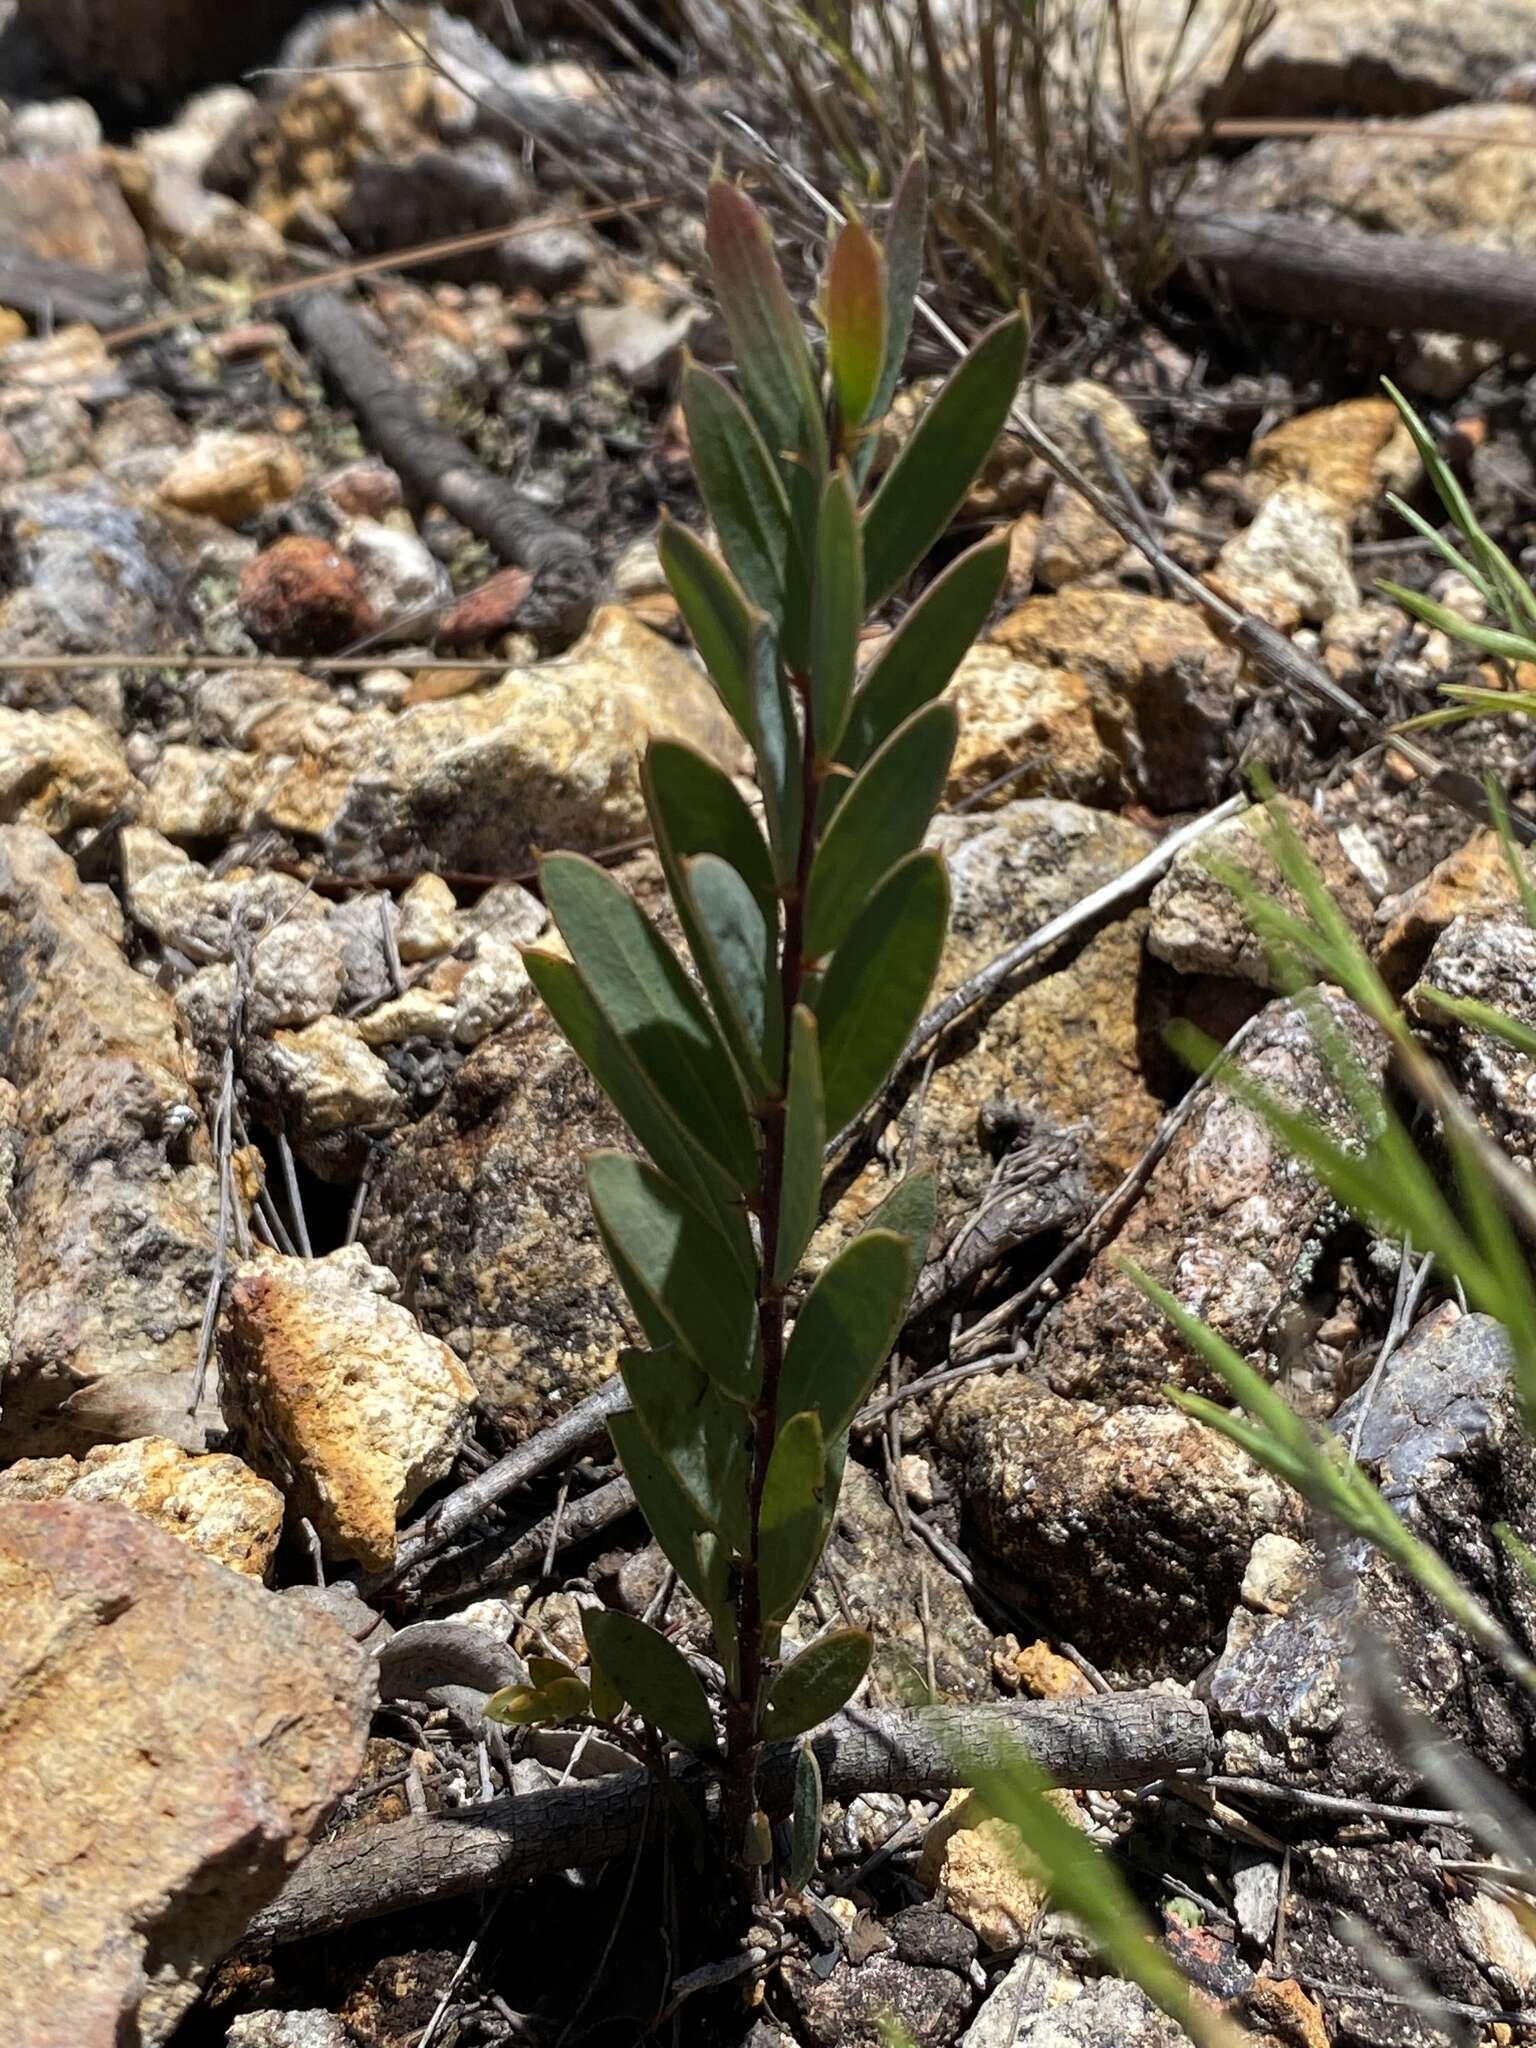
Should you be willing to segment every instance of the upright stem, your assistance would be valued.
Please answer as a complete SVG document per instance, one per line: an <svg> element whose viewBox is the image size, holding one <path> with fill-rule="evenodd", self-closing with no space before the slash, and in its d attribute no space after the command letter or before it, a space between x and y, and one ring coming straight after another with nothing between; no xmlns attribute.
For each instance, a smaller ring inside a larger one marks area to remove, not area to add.
<svg viewBox="0 0 1536 2048"><path fill-rule="evenodd" d="M726 1700L726 1821L739 1854L758 1804L757 1781L761 1744L757 1730L767 1661L758 1560L762 1502L768 1466L776 1438L778 1390L784 1355L784 1286L774 1279L781 1223L788 1073L795 1009L801 998L805 976L803 933L805 897L816 844L816 816L819 788L807 678L798 674L792 680L803 709L802 814L794 877L784 892L785 928L779 975L784 1064L777 1096L758 1113L763 1137L759 1212L762 1243L761 1279L758 1308L763 1374L759 1396L752 1413L753 1442L749 1499L749 1549L742 1565L738 1609L739 1689ZM749 1875L753 1902L761 1895L761 1867L755 1865Z"/></svg>

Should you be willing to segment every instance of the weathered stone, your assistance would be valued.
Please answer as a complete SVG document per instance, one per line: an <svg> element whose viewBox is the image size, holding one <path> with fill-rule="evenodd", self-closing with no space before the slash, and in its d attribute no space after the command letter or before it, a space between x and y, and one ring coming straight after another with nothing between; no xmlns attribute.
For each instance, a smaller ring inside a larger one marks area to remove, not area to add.
<svg viewBox="0 0 1536 2048"><path fill-rule="evenodd" d="M1085 1988L1079 1978L1048 1954L1030 1947L986 1995L972 2023L960 2040L959 2048L1017 2048L1017 2044L1031 2042L1034 2022L1043 2015L1053 2016L1080 1996Z"/></svg>
<svg viewBox="0 0 1536 2048"><path fill-rule="evenodd" d="M905 1536L877 1481L865 1468L849 1460L828 1545L829 1568L858 1625L870 1627L877 1644L871 1675L878 1697L892 1703L911 1699L916 1678L925 1687L928 1652L932 1652L934 1685L940 1697L963 1700L989 1698L991 1635L953 1575L935 1568L916 1538ZM803 1619L814 1628L817 1617L809 1608L801 1610Z"/></svg>
<svg viewBox="0 0 1536 2048"><path fill-rule="evenodd" d="M415 880L400 898L400 920L396 943L402 962L414 962L434 958L453 949L458 940L460 927L456 900L450 886L438 876L428 874Z"/></svg>
<svg viewBox="0 0 1536 2048"><path fill-rule="evenodd" d="M1081 1131L1083 1166L1094 1186L1109 1186L1140 1155L1161 1114L1142 1071L1142 1037L1146 1024L1142 912L1110 925L1071 958L984 1002L967 1026L949 1035L926 1083L923 1118L923 1158L937 1170L941 1233L978 1207L1013 1130L1023 1140L1041 1115L1064 1130ZM938 818L929 836L949 865L953 916L932 999L937 1001L1005 950L1140 859L1150 843L1139 828L1110 814L1045 798L1010 803L994 812ZM885 1142L838 1207L833 1228L848 1228L869 1214L905 1167L898 1123L891 1125Z"/></svg>
<svg viewBox="0 0 1536 2048"><path fill-rule="evenodd" d="M249 1461L284 1484L293 1507L312 1521L328 1554L380 1570L393 1562L397 1521L427 1487L447 1474L471 1426L474 1387L448 1346L422 1332L408 1310L386 1298L396 1285L354 1245L317 1261L267 1258L239 1270L232 1285L223 1342L225 1414Z"/></svg>
<svg viewBox="0 0 1536 2048"><path fill-rule="evenodd" d="M303 462L293 445L276 434L210 430L198 435L160 482L159 497L179 510L208 517L234 528L245 524L265 510L292 497L303 482Z"/></svg>
<svg viewBox="0 0 1536 2048"><path fill-rule="evenodd" d="M1378 914L1386 923L1377 947L1377 965L1391 989L1401 992L1417 978L1438 939L1456 921L1500 917L1517 907L1519 893L1495 831L1479 831L1443 860L1421 881L1400 896L1382 903Z"/></svg>
<svg viewBox="0 0 1536 2048"><path fill-rule="evenodd" d="M136 809L142 791L129 770L119 743L84 712L73 709L52 713L0 710L0 823L34 823L55 836L102 823L107 817Z"/></svg>
<svg viewBox="0 0 1536 2048"><path fill-rule="evenodd" d="M353 1021L328 1014L299 1029L275 1031L270 1038L253 1041L247 1060L247 1079L296 1125L295 1136L317 1171L325 1172L324 1155L314 1149L314 1142L341 1135L356 1142L394 1127L402 1118L405 1104L389 1069L367 1046Z"/></svg>
<svg viewBox="0 0 1536 2048"><path fill-rule="evenodd" d="M150 829L138 826L123 833L124 892L128 916L162 943L198 963L234 960L237 951L253 944L265 934L288 925L324 924L326 908L291 875L237 867L217 877Z"/></svg>
<svg viewBox="0 0 1536 2048"><path fill-rule="evenodd" d="M321 2008L302 2011L289 2009L240 2014L232 2020L226 2038L228 2048L350 2048L353 2038L337 2017Z"/></svg>
<svg viewBox="0 0 1536 2048"><path fill-rule="evenodd" d="M1106 686L1110 702L1120 699L1124 706L1106 724L1106 737L1119 755L1127 784L1157 809L1172 810L1202 806L1215 797L1228 764L1238 659L1189 606L1137 594L1073 586L1054 596L1027 600L994 629L989 639L1027 662L1074 672Z"/></svg>
<svg viewBox="0 0 1536 2048"><path fill-rule="evenodd" d="M437 614L452 598L452 585L447 572L418 535L371 519L353 519L344 528L338 542L346 559L359 576L364 602L375 620L374 639L383 644L432 638Z"/></svg>
<svg viewBox="0 0 1536 2048"><path fill-rule="evenodd" d="M236 835L248 813L256 785L258 764L250 755L227 748L210 748L176 743L165 746L156 765L143 812L145 824L170 838L197 841L228 839Z"/></svg>
<svg viewBox="0 0 1536 2048"><path fill-rule="evenodd" d="M1536 105L1504 102L1437 109L1420 120L1394 123L1389 148L1373 132L1325 134L1305 143L1265 142L1232 165L1220 182L1223 206L1299 212L1312 220L1376 232L1396 233L1531 254L1536 251L1536 169L1531 156L1536 134ZM1533 14L1528 0L1516 0L1516 10L1526 18L1528 40ZM1432 51L1437 38L1425 33L1422 48Z"/></svg>
<svg viewBox="0 0 1536 2048"><path fill-rule="evenodd" d="M1152 893L1147 943L1151 952L1185 975L1209 974L1251 982L1271 990L1282 987L1263 941L1255 931L1243 903L1214 868L1239 869L1264 898L1299 917L1305 910L1262 841L1268 827L1263 809L1256 808L1217 827L1177 856ZM1302 799L1281 797L1285 818L1356 936L1363 940L1371 929L1372 905L1362 882L1333 835Z"/></svg>
<svg viewBox="0 0 1536 2048"><path fill-rule="evenodd" d="M823 1980L798 1961L784 1967L783 1982L797 2019L800 2038L812 2048L884 2048L891 2016L896 2015L913 2048L948 2048L971 2008L972 1996L967 1980L952 1971L918 1966L888 1954L874 1956L859 1964L843 1963Z"/></svg>
<svg viewBox="0 0 1536 2048"><path fill-rule="evenodd" d="M1333 1544L1325 1566L1284 1616L1235 1612L1211 1684L1212 1707L1222 1716L1227 1767L1260 1775L1304 1778L1356 1797L1405 1798L1419 1782L1413 1764L1387 1744L1353 1695L1352 1660L1362 1633L1388 1650L1409 1704L1428 1716L1448 1741L1464 1744L1499 1775L1526 1753L1536 1716L1520 1690L1481 1659L1433 1601L1361 1540ZM1493 1534L1501 1522L1528 1538L1536 1531L1536 1461L1522 1423L1509 1337L1497 1322L1446 1304L1422 1321L1374 1380L1340 1408L1331 1425L1374 1475L1410 1528L1442 1556L1459 1580L1502 1621L1528 1656L1536 1639L1536 1592Z"/></svg>
<svg viewBox="0 0 1536 2048"><path fill-rule="evenodd" d="M42 160L0 159L0 250L76 266L142 275L147 267L147 250L140 230L98 151L91 150Z"/></svg>
<svg viewBox="0 0 1536 2048"><path fill-rule="evenodd" d="M1017 1826L989 1812L977 1792L955 1791L924 1835L917 1879L978 1937L983 1948L994 1952L1017 1947L1027 1940L1048 1895L1039 1866ZM1073 1822L1081 1819L1070 1793L1049 1794L1059 1813Z"/></svg>
<svg viewBox="0 0 1536 2048"><path fill-rule="evenodd" d="M1121 558L1126 546L1117 529L1094 510L1087 500L1057 479L1048 494L1033 560L1034 575L1048 589L1056 590L1112 567Z"/></svg>
<svg viewBox="0 0 1536 2048"><path fill-rule="evenodd" d="M1407 998L1408 1012L1442 1051L1462 1094L1503 1148L1524 1164L1536 1164L1536 1059L1489 1031L1464 1025L1433 1002L1434 993L1485 1004L1528 1028L1536 1023L1536 935L1518 911L1494 917L1459 917L1435 943L1421 977Z"/></svg>
<svg viewBox="0 0 1536 2048"><path fill-rule="evenodd" d="M517 1032L489 1039L453 1077L438 1109L385 1143L362 1229L369 1251L398 1275L425 1327L447 1340L467 1365L489 1416L514 1438L524 1437L594 1389L613 1370L619 1347L633 1339L592 1220L580 1162L582 1152L624 1141L623 1127L548 1019L538 1014Z"/></svg>
<svg viewBox="0 0 1536 2048"><path fill-rule="evenodd" d="M13 486L0 493L0 652L16 655L82 654L121 650L124 654L160 651L172 643L182 623L179 570L164 523L106 482L85 482L65 488L54 481ZM69 677L15 675L0 676L0 699L19 708L52 708L73 701L77 684Z"/></svg>
<svg viewBox="0 0 1536 2048"><path fill-rule="evenodd" d="M511 671L491 689L394 713L362 713L267 788L260 809L278 828L322 840L342 866L388 867L402 862L503 869L526 858L535 845L591 850L616 844L646 830L637 763L649 736L684 738L733 772L743 759L739 739L704 676L686 657L617 608L607 608L572 652L553 661Z"/></svg>
<svg viewBox="0 0 1536 2048"><path fill-rule="evenodd" d="M211 1263L217 1188L188 1052L170 998L132 968L89 908L73 865L36 826L0 827L0 1063L17 1084L22 1138L17 1190L17 1307L0 1440L9 1453L79 1451L99 1439L59 1410L98 1381L191 1375Z"/></svg>
<svg viewBox="0 0 1536 2048"><path fill-rule="evenodd" d="M242 623L258 644L274 653L325 654L370 635L377 626L360 571L329 541L317 536L287 535L272 543L247 566L240 579L238 606Z"/></svg>
<svg viewBox="0 0 1536 2048"><path fill-rule="evenodd" d="M1337 611L1358 606L1361 596L1352 571L1347 527L1332 498L1310 484L1284 482L1265 499L1251 525L1222 548L1216 569L1221 585L1236 601L1284 631L1299 622L1322 623Z"/></svg>
<svg viewBox="0 0 1536 2048"><path fill-rule="evenodd" d="M83 1458L20 1459L0 1474L0 1503L65 1499L81 1502L113 1502L135 1512L215 1562L256 1579L263 1578L276 1552L284 1511L282 1494L235 1457L223 1453L192 1455L166 1438L150 1436L121 1444L97 1446Z"/></svg>
<svg viewBox="0 0 1536 2048"><path fill-rule="evenodd" d="M1266 1364L1286 1306L1301 1299L1329 1212L1329 1197L1260 1117L1216 1085L1203 1096L1173 1141L1119 1236L1094 1258L1081 1282L1043 1328L1035 1360L1039 1370L1056 1390L1113 1402L1145 1398L1168 1381L1219 1395L1222 1390L1118 1263L1132 1259L1251 1361ZM1237 1058L1248 1080L1323 1121L1338 1136L1350 1130L1347 1109L1314 1042L1305 1000L1271 1002ZM1381 1074L1385 1046L1336 991L1319 996L1324 1014L1368 1073Z"/></svg>
<svg viewBox="0 0 1536 2048"><path fill-rule="evenodd" d="M1121 792L1121 764L1100 726L1114 727L1113 715L1106 717L1103 691L1070 671L1042 669L1020 660L1001 647L982 645L972 648L962 660L947 693L959 716L959 737L945 793L948 804L971 797L1006 774L1010 779L992 798L996 804L1026 796L1042 795L1089 803L1107 803Z"/></svg>
<svg viewBox="0 0 1536 2048"><path fill-rule="evenodd" d="M514 566L498 571L457 600L438 619L436 637L438 644L451 651L460 651L492 645L515 627L518 614L532 587L531 572Z"/></svg>
<svg viewBox="0 0 1536 2048"><path fill-rule="evenodd" d="M15 2048L111 2048L128 2039L160 2048L194 2000L202 1977L276 1890L361 1769L374 1690L372 1663L329 1622L200 1557L185 1544L115 1505L64 1500L0 1506L0 1721L6 1729L0 1771L7 1824L0 1859L0 1942L8 1959L0 1984L0 2028Z"/></svg>
<svg viewBox="0 0 1536 2048"><path fill-rule="evenodd" d="M1422 466L1397 408L1389 399L1367 397L1301 414L1264 435L1250 450L1248 485L1266 497L1287 483L1306 484L1325 496L1343 519L1352 520L1377 503L1386 490L1411 495Z"/></svg>
<svg viewBox="0 0 1536 2048"><path fill-rule="evenodd" d="M338 1002L345 982L345 959L341 936L326 919L279 922L256 942L250 954L250 988L247 1015L250 1030L266 1034L283 1027L304 1027L330 1014Z"/></svg>
<svg viewBox="0 0 1536 2048"><path fill-rule="evenodd" d="M1227 1620L1255 1538L1296 1518L1294 1496L1223 1438L1172 1408L1127 1407L1110 1414L1091 1402L1061 1399L1033 1380L1010 1376L972 1380L942 1404L935 1426L936 1441L954 1459L965 1509L986 1548L1025 1584L1051 1625L1087 1652L1124 1670L1184 1673L1199 1668Z"/></svg>

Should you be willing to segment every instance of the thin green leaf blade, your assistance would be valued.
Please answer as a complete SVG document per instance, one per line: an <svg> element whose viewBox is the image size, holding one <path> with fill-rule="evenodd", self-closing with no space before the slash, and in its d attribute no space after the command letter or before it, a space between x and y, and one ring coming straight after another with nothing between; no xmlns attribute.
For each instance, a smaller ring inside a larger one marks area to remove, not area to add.
<svg viewBox="0 0 1536 2048"><path fill-rule="evenodd" d="M589 1197L611 1260L651 1341L658 1341L657 1318L667 1333L660 1341L676 1340L699 1366L730 1393L745 1397L752 1389L756 1332L755 1269L749 1273L722 1231L654 1167L619 1151L598 1151L585 1160Z"/></svg>
<svg viewBox="0 0 1536 2048"><path fill-rule="evenodd" d="M851 1699L867 1673L873 1651L873 1638L867 1631L843 1627L820 1637L780 1669L770 1687L762 1715L762 1732L767 1740L788 1740L815 1728L835 1714Z"/></svg>
<svg viewBox="0 0 1536 2048"><path fill-rule="evenodd" d="M1536 662L1536 639L1526 634L1476 625L1452 609L1388 579L1378 579L1377 588L1422 622L1443 631L1451 638L1488 654L1519 662Z"/></svg>
<svg viewBox="0 0 1536 2048"><path fill-rule="evenodd" d="M671 951L612 875L581 855L558 854L545 857L540 870L545 899L598 1008L641 1072L690 1136L743 1190L755 1186L757 1175L756 1147L748 1109L728 1053L706 1008Z"/></svg>
<svg viewBox="0 0 1536 2048"><path fill-rule="evenodd" d="M790 505L778 467L745 405L721 378L689 361L682 378L682 398L694 471L726 558L747 598L772 618L782 611L790 524Z"/></svg>
<svg viewBox="0 0 1536 2048"><path fill-rule="evenodd" d="M788 1619L812 1575L823 1544L825 1489L825 1448L820 1420L814 1409L793 1414L780 1431L771 1454L765 1478L760 1518L759 1567L761 1608L766 1622L779 1625Z"/></svg>
<svg viewBox="0 0 1536 2048"><path fill-rule="evenodd" d="M826 290L828 361L839 422L846 435L857 429L869 414L884 370L888 313L883 261L877 244L862 223L851 219L842 227L832 250Z"/></svg>
<svg viewBox="0 0 1536 2048"><path fill-rule="evenodd" d="M581 1621L592 1661L644 1719L700 1756L715 1750L714 1722L701 1680L679 1650L657 1631L636 1618L615 1609L584 1608Z"/></svg>
<svg viewBox="0 0 1536 2048"><path fill-rule="evenodd" d="M778 1232L772 1277L781 1286L793 1276L815 1229L819 1212L824 1151L827 1138L817 1023L809 1009L798 1005L793 1016L785 1120L784 1160Z"/></svg>
<svg viewBox="0 0 1536 2048"><path fill-rule="evenodd" d="M943 791L958 731L956 712L946 703L926 706L896 730L854 780L825 833L812 864L806 913L805 944L809 957L820 958L835 951L885 875L920 843Z"/></svg>
<svg viewBox="0 0 1536 2048"><path fill-rule="evenodd" d="M726 567L681 521L665 520L658 542L658 554L664 576L724 707L744 736L751 740L754 733L753 659L763 623Z"/></svg>
<svg viewBox="0 0 1536 2048"><path fill-rule="evenodd" d="M812 603L810 647L811 720L817 756L825 763L835 759L853 692L860 626L865 612L861 534L857 508L846 471L840 468L828 481L821 501Z"/></svg>
<svg viewBox="0 0 1536 2048"><path fill-rule="evenodd" d="M888 1079L924 1007L941 956L949 910L948 880L941 857L931 851L919 851L893 869L880 885L837 950L817 992L815 1007L819 1027L826 1124L830 1134L841 1132Z"/></svg>
<svg viewBox="0 0 1536 2048"><path fill-rule="evenodd" d="M786 1349L780 1382L779 1411L794 1415L810 1409L818 1415L824 1441L835 1439L852 1423L889 1351L904 1318L915 1276L911 1240L892 1232L868 1230L852 1241L824 1268L802 1306Z"/></svg>
<svg viewBox="0 0 1536 2048"><path fill-rule="evenodd" d="M866 597L869 604L878 604L902 583L947 528L1001 432L1017 393L1025 361L1026 333L1021 315L1013 315L991 328L952 373L875 492L864 520Z"/></svg>

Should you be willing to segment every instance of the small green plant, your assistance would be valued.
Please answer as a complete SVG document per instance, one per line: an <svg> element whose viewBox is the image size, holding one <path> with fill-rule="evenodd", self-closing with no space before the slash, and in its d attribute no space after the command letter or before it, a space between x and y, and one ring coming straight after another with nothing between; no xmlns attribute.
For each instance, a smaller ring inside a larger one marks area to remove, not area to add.
<svg viewBox="0 0 1536 2048"><path fill-rule="evenodd" d="M1520 1231L1530 1237L1536 1217L1528 1179L1490 1139L1446 1075L1426 1053L1315 869L1281 807L1272 803L1254 829L1302 907L1298 915L1266 897L1247 873L1232 863L1217 869L1266 943L1279 978L1310 1006L1314 1040L1354 1115L1355 1135L1344 1140L1231 1068L1221 1084L1258 1113L1349 1213L1434 1261L1444 1279L1460 1285L1469 1303L1503 1323L1511 1340L1516 1384L1528 1429L1536 1424L1536 1285ZM1536 1666L1430 1546L1414 1534L1341 1440L1304 1421L1257 1369L1129 1260L1125 1268L1226 1388L1234 1409L1172 1387L1165 1391L1178 1406L1236 1444L1302 1495L1326 1521L1365 1539L1421 1586L1463 1632L1525 1687L1536 1692ZM1400 1081L1437 1121L1451 1170L1448 1178L1427 1161L1383 1091L1363 1070L1309 984L1316 975L1340 988L1386 1036ZM1473 1028L1489 1028L1524 1050L1530 1035L1516 1020L1424 989L1425 997ZM1532 889L1523 858L1513 846L1500 794L1490 785L1489 799L1523 901ZM1192 1031L1177 1038L1192 1064L1207 1064L1220 1050Z"/></svg>
<svg viewBox="0 0 1536 2048"><path fill-rule="evenodd" d="M1396 495L1388 494L1393 508L1435 551L1476 589L1494 623L1479 624L1448 607L1390 580L1378 580L1377 587L1423 624L1438 629L1459 644L1498 663L1536 663L1536 594L1508 557L1482 528L1463 489L1412 405L1396 387L1384 380L1386 389L1403 418L1427 476L1461 542L1460 547ZM1442 706L1405 722L1404 731L1458 724L1478 716L1536 715L1536 693L1450 681L1440 687Z"/></svg>
<svg viewBox="0 0 1536 2048"><path fill-rule="evenodd" d="M588 1612L589 1680L550 1660L498 1710L515 1721L617 1716L623 1706L721 1771L729 1853L759 1887L769 1839L757 1792L762 1744L800 1737L840 1708L864 1678L873 1645L861 1630L837 1628L783 1659L782 1634L818 1563L835 1508L851 1424L899 1331L934 1221L932 1177L912 1174L798 1296L796 1277L821 1213L825 1141L859 1115L888 1077L927 998L948 923L944 864L921 844L946 780L957 728L943 688L999 595L1007 543L991 540L960 556L911 607L860 678L856 656L864 617L900 589L948 525L1002 427L1021 377L1027 338L1018 316L993 327L951 377L865 504L859 498L909 338L925 232L926 170L917 160L900 180L885 251L852 219L832 247L821 306L826 358L818 363L781 277L765 223L744 193L717 179L708 198L707 246L740 388L690 364L682 392L695 469L722 555L673 522L659 543L666 576L711 679L754 757L762 820L724 771L686 744L654 740L642 764L650 826L694 974L612 875L585 858L558 853L542 863L542 889L569 953L530 949L527 968L555 1020L623 1118L641 1154L597 1152L586 1165L592 1212L646 1345L620 1357L631 1407L611 1420L612 1440L656 1541L709 1616L720 1675L714 1700L697 1666L660 1632L617 1611ZM809 1746L803 1747L794 1836L814 1854L819 1801Z"/></svg>

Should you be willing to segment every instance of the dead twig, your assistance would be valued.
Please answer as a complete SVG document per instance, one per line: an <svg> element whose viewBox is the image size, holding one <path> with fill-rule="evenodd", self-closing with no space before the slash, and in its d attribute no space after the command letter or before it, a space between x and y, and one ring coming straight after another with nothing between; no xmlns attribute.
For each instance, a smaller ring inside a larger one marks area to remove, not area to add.
<svg viewBox="0 0 1536 2048"><path fill-rule="evenodd" d="M632 1852L651 1805L652 1779L638 1770L429 1817L411 1817L315 1847L248 1931L250 1940L263 1946L286 1943L501 1884L609 1861ZM1140 1691L1086 1699L839 1715L813 1738L827 1797L843 1799L872 1790L915 1796L967 1784L998 1760L1000 1743L1022 1742L1052 1782L1078 1789L1123 1789L1209 1765L1213 1739L1207 1709L1195 1700ZM794 1749L779 1745L768 1754L762 1785L764 1809L772 1816L785 1813L792 1793ZM712 1818L718 1807L718 1785L698 1767L687 1767L672 1780L674 1790Z"/></svg>
<svg viewBox="0 0 1536 2048"><path fill-rule="evenodd" d="M580 535L552 520L542 508L479 465L461 441L427 419L414 392L398 378L383 348L368 333L358 315L338 293L325 289L300 298L286 316L357 415L362 432L412 491L425 501L436 502L492 546L503 561L530 570L535 580L518 618L546 648L567 646L585 627L595 599L598 574L590 545Z"/></svg>

